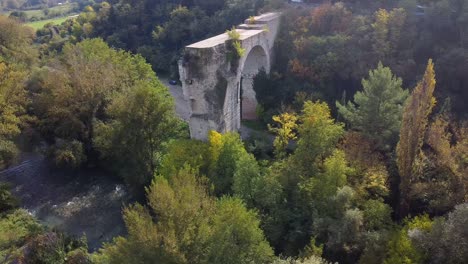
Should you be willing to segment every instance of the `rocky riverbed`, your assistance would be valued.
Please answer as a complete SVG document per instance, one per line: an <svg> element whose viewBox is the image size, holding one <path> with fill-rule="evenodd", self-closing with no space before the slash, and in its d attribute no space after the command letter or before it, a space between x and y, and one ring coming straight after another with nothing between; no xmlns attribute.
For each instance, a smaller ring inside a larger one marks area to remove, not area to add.
<svg viewBox="0 0 468 264"><path fill-rule="evenodd" d="M11 184L13 192L20 200L21 206L47 226L77 237L86 235L90 252L100 247L103 242L111 241L113 237L124 234L125 228L121 214L123 206L131 202L132 200L123 183L104 172L97 170L84 169L72 172L68 171L58 171L51 168L42 155L29 153L23 155L19 164L8 169L0 172L0 180Z"/></svg>

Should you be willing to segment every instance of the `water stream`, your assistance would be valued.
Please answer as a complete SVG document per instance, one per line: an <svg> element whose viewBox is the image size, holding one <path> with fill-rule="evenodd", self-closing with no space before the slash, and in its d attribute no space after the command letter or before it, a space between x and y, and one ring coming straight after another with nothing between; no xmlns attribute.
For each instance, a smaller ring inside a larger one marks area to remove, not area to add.
<svg viewBox="0 0 468 264"><path fill-rule="evenodd" d="M131 202L131 197L122 182L101 171L85 169L73 172L53 170L42 155L29 153L24 155L20 164L0 172L0 181L8 182L12 185L13 193L21 200L21 206L47 226L77 237L86 235L88 242L89 250L93 251L99 248L103 242L111 241L113 237L124 234L125 228L121 214L123 206Z"/></svg>

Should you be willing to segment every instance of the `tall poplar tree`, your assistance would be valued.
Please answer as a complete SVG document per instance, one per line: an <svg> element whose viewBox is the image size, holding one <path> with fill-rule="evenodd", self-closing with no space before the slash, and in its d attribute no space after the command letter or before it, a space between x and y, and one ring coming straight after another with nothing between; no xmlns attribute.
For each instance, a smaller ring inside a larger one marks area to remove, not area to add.
<svg viewBox="0 0 468 264"><path fill-rule="evenodd" d="M430 59L427 66L423 79L418 83L407 103L404 109L401 129L400 130L400 139L398 143L396 151L397 157L397 162L400 178L400 217L404 217L408 214L409 208L408 194L409 194L412 177L414 173L414 166L418 155L421 155L421 148L423 144L424 137L428 123L428 117L432 110L436 102L433 94L436 82L435 77L434 66L432 60Z"/></svg>

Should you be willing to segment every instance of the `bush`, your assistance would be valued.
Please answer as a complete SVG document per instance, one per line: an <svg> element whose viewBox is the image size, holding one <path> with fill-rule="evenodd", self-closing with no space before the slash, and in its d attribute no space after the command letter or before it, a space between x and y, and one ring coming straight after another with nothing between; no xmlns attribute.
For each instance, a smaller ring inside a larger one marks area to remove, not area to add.
<svg viewBox="0 0 468 264"><path fill-rule="evenodd" d="M77 249L68 253L66 257L66 263L69 264L88 264L92 263L88 254L85 250L81 249Z"/></svg>
<svg viewBox="0 0 468 264"><path fill-rule="evenodd" d="M227 59L231 64L231 69L232 71L236 71L238 67L238 60L245 55L246 50L242 47L240 40L240 35L237 31L235 27L234 27L230 30L226 31L227 35L228 35L229 39L226 43L227 53Z"/></svg>
<svg viewBox="0 0 468 264"><path fill-rule="evenodd" d="M18 202L16 198L11 194L9 184L0 182L0 214L7 211L11 210L17 207L18 206Z"/></svg>
<svg viewBox="0 0 468 264"><path fill-rule="evenodd" d="M64 244L63 238L59 235L51 232L36 236L28 245L28 250L24 257L25 259L25 263L36 264L63 263L65 259L65 255Z"/></svg>
<svg viewBox="0 0 468 264"><path fill-rule="evenodd" d="M0 170L10 165L18 155L18 150L14 143L10 141L0 139Z"/></svg>
<svg viewBox="0 0 468 264"><path fill-rule="evenodd" d="M6 264L7 263L14 258L20 255L19 248L25 243L27 239L36 235L42 232L42 228L40 224L26 211L22 209L19 209L14 211L6 216L0 219L0 259L5 260Z"/></svg>
<svg viewBox="0 0 468 264"><path fill-rule="evenodd" d="M83 164L86 160L86 156L85 156L82 143L76 140L68 141L60 139L57 139L56 144L52 148L50 153L52 161L58 168L77 168Z"/></svg>

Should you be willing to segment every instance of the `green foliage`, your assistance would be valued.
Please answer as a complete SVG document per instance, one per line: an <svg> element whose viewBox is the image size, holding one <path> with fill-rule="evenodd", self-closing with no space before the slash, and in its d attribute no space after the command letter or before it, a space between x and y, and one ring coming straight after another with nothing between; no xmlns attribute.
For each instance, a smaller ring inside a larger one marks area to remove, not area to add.
<svg viewBox="0 0 468 264"><path fill-rule="evenodd" d="M264 0L203 0L183 1L184 7L173 1L120 0L89 6L76 18L57 26L49 25L37 32L41 55L41 68L35 69L30 79L29 72L37 56L31 45L33 34L13 21L0 16L0 168L10 165L19 150L15 144L32 133L30 123L41 133L57 166L79 168L83 163L113 169L131 185L140 189L154 179L147 189L146 204L124 208L124 219L129 235L118 237L92 257L97 263L328 263L322 257L342 263L462 263L467 257L465 248L466 204L459 205L449 216L431 221L427 216L417 217L396 228L391 218L396 189L394 157L391 153L401 122L400 139L396 153L403 209L408 203L412 212L441 215L466 199L467 145L467 127L441 115L432 120L428 116L433 106L433 67L430 62L423 80L416 88L401 118L402 106L407 94L401 87L403 82L410 85L420 76L422 63L429 57L436 58L440 87L436 97L451 97L458 117L463 116L468 52L466 1L428 1L425 15L416 17L413 10L391 9L394 4L387 1L354 1L349 5L327 3L316 8L285 11L276 48L276 63L271 74L261 71L254 81L263 121L279 123L272 130L278 135L274 143L276 159L258 161L250 154L237 134L211 132L209 142L180 140L183 124L173 117L173 103L167 90L157 79L151 67L177 77L176 63L185 45L222 31L257 13ZM0 184L0 259L28 263L90 263L85 247L71 245L61 235L45 231L24 211L14 210L16 205L7 186ZM239 33L233 27L226 44L232 67L244 54ZM332 114L340 113L354 131L345 134L344 126L333 119ZM104 40L112 46L143 55L152 65L147 64L141 56L109 48ZM342 97L335 110L317 98L331 103ZM276 253L290 258L275 258L267 240L273 245ZM259 139L248 148L258 153ZM365 77L370 65L379 65ZM265 1L274 7L285 3ZM345 104L348 95L354 96L352 102ZM86 39L98 35L105 39ZM262 134L266 143L271 138Z"/></svg>
<svg viewBox="0 0 468 264"><path fill-rule="evenodd" d="M85 249L81 248L70 251L70 252L67 253L66 258L65 256L66 262L64 263L69 264L92 264L91 259L88 253Z"/></svg>
<svg viewBox="0 0 468 264"><path fill-rule="evenodd" d="M396 148L397 162L400 178L400 216L403 217L407 215L410 208L410 204L409 195L411 187L411 183L415 176L417 159L421 156L421 150L428 123L429 114L431 113L436 101L433 95L436 83L433 62L429 60L424 76L413 91L411 96L406 104L404 109L402 123L400 131L400 139Z"/></svg>
<svg viewBox="0 0 468 264"><path fill-rule="evenodd" d="M240 42L238 41L234 41L232 45L233 45L233 49L235 50L236 57L239 58L243 57L245 54L246 50L243 48L242 47Z"/></svg>
<svg viewBox="0 0 468 264"><path fill-rule="evenodd" d="M324 94L326 99L336 98L335 89L333 85L335 73L338 72L342 75L349 74L347 69L348 55L348 47L350 39L347 35L338 34L333 36L322 36L324 37L313 36L298 39L293 43L298 57L293 59L288 64L290 73L302 82L307 82L309 89L305 89L308 93L312 92L311 87L315 86L320 88L320 92Z"/></svg>
<svg viewBox="0 0 468 264"><path fill-rule="evenodd" d="M160 169L158 171L159 174L167 178L168 178L172 175L177 174L177 172L187 166L199 171L203 175L207 175L209 166L209 156L208 151L209 145L204 142L193 140L178 139L180 140L174 140L169 142L164 155L162 158L161 163Z"/></svg>
<svg viewBox="0 0 468 264"><path fill-rule="evenodd" d="M5 260L12 260L16 256L20 255L20 248L26 241L30 237L40 233L42 230L42 228L36 220L24 210L18 209L7 215L3 217L0 217L0 259Z"/></svg>
<svg viewBox="0 0 468 264"><path fill-rule="evenodd" d="M336 150L333 154L326 158L323 163L323 171L314 177L312 177L301 186L304 193L309 195L309 201L317 207L327 206L326 204L328 203L327 199L335 194L337 190L345 185L347 181L346 176L350 169L347 165L343 151Z"/></svg>
<svg viewBox="0 0 468 264"><path fill-rule="evenodd" d="M239 135L236 133L227 133L222 135L212 130L209 137L210 159L209 177L215 188L215 193L218 195L232 193L233 184L236 178L236 187L238 192L241 192L241 188L246 184L246 180L251 176L257 174L257 168L255 159L248 154ZM240 165L246 165L246 163L250 163L247 167L240 170Z"/></svg>
<svg viewBox="0 0 468 264"><path fill-rule="evenodd" d="M13 162L19 153L19 152L16 146L12 141L6 140L1 140L0 138L0 169L7 167L7 166Z"/></svg>
<svg viewBox="0 0 468 264"><path fill-rule="evenodd" d="M380 230L386 228L391 225L392 221L391 218L391 214L392 210L390 206L379 200L368 200L363 203L364 223L368 230Z"/></svg>
<svg viewBox="0 0 468 264"><path fill-rule="evenodd" d="M19 64L3 62L1 54L0 55L0 169L1 169L11 164L16 157L18 152L17 148L13 141L18 137L23 127L25 127L29 117L26 112L29 101L26 90L24 86L28 73L27 69Z"/></svg>
<svg viewBox="0 0 468 264"><path fill-rule="evenodd" d="M369 78L362 80L363 91L358 91L354 96L354 102L350 102L346 105L342 105L337 100L336 104L341 115L350 123L352 128L362 132L370 138L377 141L379 145L385 149L390 149L396 142L401 122L401 116L404 102L408 96L408 91L401 88L402 80L393 75L389 67L384 67L380 62L376 69L369 72Z"/></svg>
<svg viewBox="0 0 468 264"><path fill-rule="evenodd" d="M227 60L231 63L231 67L233 71L237 70L238 62L239 59L244 56L246 51L242 46L241 42L240 41L240 35L237 31L235 27L233 26L231 30L227 30L226 33L227 34L229 38L226 42L226 46L227 52L226 51Z"/></svg>
<svg viewBox="0 0 468 264"><path fill-rule="evenodd" d="M278 128L270 126L268 127L270 132L277 134L273 143L275 150L275 155L279 158L284 157L286 153L286 149L290 141L290 140L294 140L297 138L295 134L295 130L297 129L297 121L298 117L294 114L286 113L277 116L273 116L272 120L279 124Z"/></svg>
<svg viewBox="0 0 468 264"><path fill-rule="evenodd" d="M112 121L100 123L97 127L95 146L101 153L101 157L115 164L115 168L122 177L132 186L139 187L146 185L155 174L160 162L160 156L165 142L171 138L177 137L177 126L179 121L175 118L173 102L165 86L156 81L149 83L142 81L137 83L128 91L116 96L106 110Z"/></svg>
<svg viewBox="0 0 468 264"><path fill-rule="evenodd" d="M18 200L12 195L10 190L11 186L10 185L6 183L0 182L0 217L6 212L7 212L17 207L19 204Z"/></svg>
<svg viewBox="0 0 468 264"><path fill-rule="evenodd" d="M311 236L322 234L323 227L316 229L312 226L319 218L324 219L333 214L335 206L330 201L337 191L346 184L347 175L350 171L342 151L336 150L336 145L344 132L342 124L336 124L331 117L330 111L326 103L306 101L302 112L298 119L298 136L297 147L293 154L288 158L274 164L259 177L255 186L252 204L260 208L262 218L265 224L266 235L275 246L291 255L295 255L310 242ZM275 189L274 193L268 194L268 188ZM320 237L320 244L327 240L323 237Z"/></svg>
<svg viewBox="0 0 468 264"><path fill-rule="evenodd" d="M323 253L323 245L316 245L316 238L311 238L311 240L309 244L300 252L300 256L303 260L304 259L312 257L321 257Z"/></svg>
<svg viewBox="0 0 468 264"><path fill-rule="evenodd" d="M348 178L349 185L353 187L361 201L368 199L383 199L387 198L390 192L389 189L389 173L387 169L383 155L378 151L374 141L357 132L351 131L346 133L345 137L341 143L341 147L345 152L347 161L348 161L353 169Z"/></svg>
<svg viewBox="0 0 468 264"><path fill-rule="evenodd" d="M203 259L202 250L206 245L209 234L208 220L214 209L213 201L207 194L205 186L199 182L191 169L185 168L168 179L159 176L155 178L152 184L147 190L149 209L138 204L129 207L124 210L124 218L127 228L128 238L119 237L114 239L113 243L105 245L97 257L97 263L121 263L138 262L145 263L152 262L175 263L200 263ZM153 222L152 214L156 216L157 222Z"/></svg>
<svg viewBox="0 0 468 264"><path fill-rule="evenodd" d="M59 168L79 168L86 160L86 156L85 156L82 143L76 140L68 141L57 139L55 145L50 151L50 156L55 166Z"/></svg>
<svg viewBox="0 0 468 264"><path fill-rule="evenodd" d="M427 215L416 217L410 220L406 220L404 226L400 229L395 231L387 245L387 255L384 262L385 264L396 263L404 263L408 264L413 263L423 263L426 257L412 242L409 236L409 231L416 229L423 231L430 231L432 226L432 222Z"/></svg>
<svg viewBox="0 0 468 264"><path fill-rule="evenodd" d="M271 263L274 264L329 264L331 263L322 258L318 256L313 256L303 259L286 258L284 259L280 258L276 259Z"/></svg>
<svg viewBox="0 0 468 264"><path fill-rule="evenodd" d="M34 37L34 32L31 28L24 26L19 22L14 19L8 18L0 14L0 62L4 61L14 63L19 63L27 65L31 65L36 59L37 52L31 45L33 41Z"/></svg>
<svg viewBox="0 0 468 264"><path fill-rule="evenodd" d="M51 263L64 264L72 264L77 263L86 264L91 263L87 252L86 237L79 240L61 233L53 232L44 232L30 238L26 245L23 247L28 250L23 250L22 254L16 258L23 261L27 264L47 264Z"/></svg>
<svg viewBox="0 0 468 264"><path fill-rule="evenodd" d="M86 159L74 159L82 162L86 160L91 163L96 162L97 156L94 141L99 135L95 128L104 121L110 123L114 121L133 128L134 136L143 137L143 131L141 125L144 120L150 122L151 128L160 123L164 123L170 115L168 109L172 107L167 91L158 81L150 66L145 62L141 56L134 56L129 53L112 49L100 39L89 39L75 45L67 44L63 49L63 53L53 59L48 67L38 73L39 83L41 87L40 92L35 96L34 107L35 113L39 119L39 127L42 135L51 144L57 144L62 139L66 141L79 141L83 146L83 151ZM124 118L126 112L117 106L124 104L125 96L131 99L130 103L133 105L135 113ZM151 109L141 108L135 109L138 103L147 104ZM145 111L152 110L156 112L146 120ZM156 138L141 138L143 143ZM159 141L147 146L153 148ZM129 126L129 122L137 122L133 126ZM113 139L111 134L108 134L109 140ZM148 152L140 152L144 155L149 155ZM101 136L99 144L103 144ZM149 177L146 175L138 175L142 177ZM70 157L67 153L66 158Z"/></svg>
<svg viewBox="0 0 468 264"><path fill-rule="evenodd" d="M26 255L27 263L36 263L40 264L57 263L64 263L65 257L66 256L65 249L64 241L62 237L55 233L46 233L37 236L31 241L27 244L30 250Z"/></svg>
<svg viewBox="0 0 468 264"><path fill-rule="evenodd" d="M449 213L446 218L435 219L430 231L424 230L415 230L409 234L412 242L418 249L422 250L427 257L428 263L462 263L468 258L468 250L466 246L468 236L466 228L468 219L468 203L462 203L464 204L457 205L453 211Z"/></svg>
<svg viewBox="0 0 468 264"><path fill-rule="evenodd" d="M264 0L203 0L185 1L181 3L167 0L155 2L151 0L141 0L136 4L130 0L120 0L114 2L108 12L103 13L99 12L97 19L92 20L93 33L102 37L112 46L124 49L142 54L158 72L166 72L173 76L178 76L177 62L181 55L183 47L200 40L218 34L235 25L241 23L248 17L255 14L264 5Z"/></svg>
<svg viewBox="0 0 468 264"><path fill-rule="evenodd" d="M399 9L394 9L389 12L384 9L380 9L374 13L375 21L371 26L373 30L373 44L372 46L374 51L379 58L384 59L394 55L397 51L397 46L401 40L401 32L405 23L406 15L407 17L405 10L398 8Z"/></svg>
<svg viewBox="0 0 468 264"><path fill-rule="evenodd" d="M343 125L335 122L331 115L328 105L324 102L314 102L306 101L304 105L302 112L299 118L301 124L298 128L299 134L299 138L297 144L297 149L292 157L294 162L298 165L297 169L298 173L303 173L307 175L312 175L315 173L313 164L320 160L322 160L333 152L338 141L344 133Z"/></svg>
<svg viewBox="0 0 468 264"><path fill-rule="evenodd" d="M269 263L273 257L273 252L267 241L265 241L263 233L259 226L260 224L255 213L246 209L241 200L234 198L221 198L217 203L217 210L216 214L213 218L213 226L212 235L209 240L211 245L208 255L208 263Z"/></svg>
<svg viewBox="0 0 468 264"><path fill-rule="evenodd" d="M239 41L240 37L240 33L238 33L235 27L232 27L231 30L227 30L226 33L228 35L229 39L235 41Z"/></svg>
<svg viewBox="0 0 468 264"><path fill-rule="evenodd" d="M208 196L206 185L195 175L193 170L187 167L167 179L158 175L147 190L147 196L149 208L136 204L124 210L124 219L129 233L128 238L121 237L114 239L113 243L106 245L94 258L97 263L161 262L169 263L267 263L272 257L272 250L264 238L255 213L246 209L240 199L230 198L224 198L218 201ZM154 221L152 215L156 216Z"/></svg>
<svg viewBox="0 0 468 264"><path fill-rule="evenodd" d="M236 163L236 170L233 177L233 182L232 189L233 193L241 198L250 206L254 202L255 190L256 186L255 185L261 176L261 169L258 163L255 158L252 154L245 154L240 156Z"/></svg>

